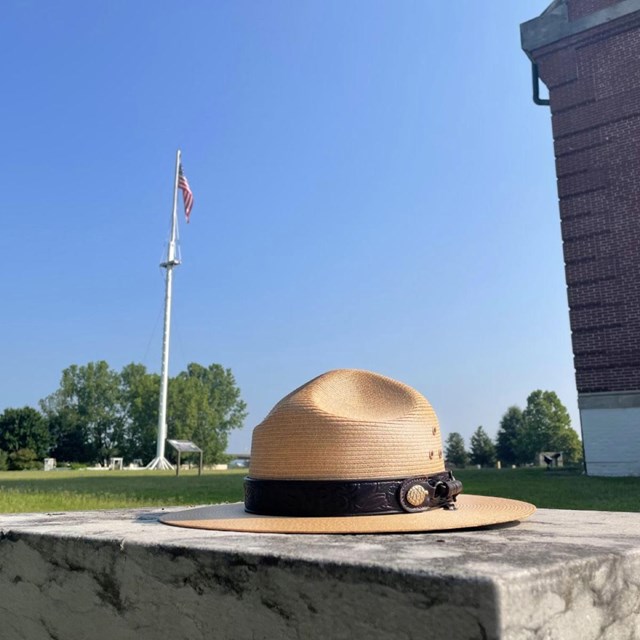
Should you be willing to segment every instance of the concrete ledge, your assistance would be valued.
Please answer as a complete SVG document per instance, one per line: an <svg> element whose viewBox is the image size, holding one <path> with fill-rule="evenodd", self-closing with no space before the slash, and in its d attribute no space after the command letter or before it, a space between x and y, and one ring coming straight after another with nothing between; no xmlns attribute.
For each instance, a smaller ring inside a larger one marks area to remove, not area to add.
<svg viewBox="0 0 640 640"><path fill-rule="evenodd" d="M541 16L521 24L521 45L524 51L529 54L535 50L563 39L583 32L601 25L623 17L640 10L640 0L622 0L611 6L592 13L573 21L569 21L566 4L563 0L553 3Z"/></svg>
<svg viewBox="0 0 640 640"><path fill-rule="evenodd" d="M578 394L578 405L580 409L615 409L640 408L640 391L621 391L617 392L585 393Z"/></svg>
<svg viewBox="0 0 640 640"><path fill-rule="evenodd" d="M158 512L150 509L75 513L0 515L0 627L3 640L77 640L111 638L143 640L148 638L195 639L329 638L410 639L615 640L640 637L640 514L540 510L532 519L515 526L449 533L351 536L303 536L209 532L168 527L157 522Z"/></svg>

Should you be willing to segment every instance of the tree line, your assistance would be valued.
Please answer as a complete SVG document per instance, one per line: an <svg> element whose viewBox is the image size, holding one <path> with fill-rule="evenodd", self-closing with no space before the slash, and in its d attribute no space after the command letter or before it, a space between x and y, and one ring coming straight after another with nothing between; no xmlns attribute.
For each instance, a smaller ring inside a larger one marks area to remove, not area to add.
<svg viewBox="0 0 640 640"><path fill-rule="evenodd" d="M470 440L470 451L466 449L464 440L459 433L453 432L448 435L445 444L445 455L448 462L461 468L469 463L484 466L493 466L498 460L504 465L524 465L536 462L539 453L545 451L562 452L565 464L579 464L582 460L582 445L577 433L571 426L570 416L555 392L535 390L528 397L524 411L517 406L510 406L501 419L495 441L491 439L482 426L477 427Z"/></svg>
<svg viewBox="0 0 640 640"><path fill-rule="evenodd" d="M145 464L154 457L156 449L160 380L159 374L149 373L143 365L132 363L115 372L104 360L81 365L71 365L63 371L58 389L40 401L38 409L30 407L6 409L0 416L0 469L37 468L46 456L70 463L88 464L105 461L114 456L123 457L127 463L140 458ZM582 460L582 446L577 434L572 428L568 413L555 392L538 390L530 393L525 410L515 406L509 407L501 419L495 442L480 425L471 437L469 452L460 433L450 433L445 444L446 460L457 467L470 463L491 467L499 459L503 465L520 465L533 463L541 451L562 451L565 463L576 464ZM206 366L191 362L185 370L169 380L167 420L168 438L192 440L203 449L205 464L224 462L229 432L242 426L246 414L246 407L231 371L218 364Z"/></svg>
<svg viewBox="0 0 640 640"><path fill-rule="evenodd" d="M36 468L46 456L70 463L101 463L114 456L123 457L126 463L139 458L146 464L155 456L159 405L160 375L147 372L143 364L130 363L117 372L104 361L96 361L81 366L73 364L63 371L58 389L40 401L38 407L8 408L0 416L0 468L18 469ZM242 427L247 408L231 371L216 363L206 366L191 362L184 371L168 381L167 433L169 438L192 440L202 449L205 463L215 463L223 460L230 430Z"/></svg>

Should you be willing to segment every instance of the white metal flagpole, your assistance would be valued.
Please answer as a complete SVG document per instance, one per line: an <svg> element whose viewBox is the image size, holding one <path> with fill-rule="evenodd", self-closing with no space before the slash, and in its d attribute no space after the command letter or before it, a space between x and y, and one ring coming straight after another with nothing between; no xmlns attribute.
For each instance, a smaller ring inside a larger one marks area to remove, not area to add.
<svg viewBox="0 0 640 640"><path fill-rule="evenodd" d="M177 197L181 152L177 150L176 161L170 238L166 261L159 265L166 269L164 324L162 351L161 380L156 456L145 468L152 470L168 470L173 469L172 465L165 457L165 443L167 435L167 424L166 419L167 407L169 349L171 316L172 276L173 268L179 265L180 261L177 255Z"/></svg>

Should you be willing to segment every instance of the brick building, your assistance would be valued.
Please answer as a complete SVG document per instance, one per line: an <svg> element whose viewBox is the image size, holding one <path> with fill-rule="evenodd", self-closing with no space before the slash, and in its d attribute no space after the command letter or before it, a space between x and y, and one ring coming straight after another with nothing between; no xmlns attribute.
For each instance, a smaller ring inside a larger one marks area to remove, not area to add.
<svg viewBox="0 0 640 640"><path fill-rule="evenodd" d="M522 45L542 80L548 88L552 120L562 236L576 378L587 472L593 475L640 475L640 0L555 0L541 16L521 25Z"/></svg>

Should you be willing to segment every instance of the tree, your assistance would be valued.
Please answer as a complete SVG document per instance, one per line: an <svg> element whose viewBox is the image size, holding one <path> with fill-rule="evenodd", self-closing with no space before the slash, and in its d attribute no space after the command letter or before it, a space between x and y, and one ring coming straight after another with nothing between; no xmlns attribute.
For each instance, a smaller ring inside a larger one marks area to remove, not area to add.
<svg viewBox="0 0 640 640"><path fill-rule="evenodd" d="M40 413L31 407L26 406L20 409L7 408L0 416L0 448L10 455L20 450L28 450L32 452L35 458L44 458L48 453L50 445L50 438L46 421Z"/></svg>
<svg viewBox="0 0 640 640"><path fill-rule="evenodd" d="M463 467L469 462L469 455L465 448L464 438L458 432L453 432L448 435L445 444L445 455L446 461L458 467Z"/></svg>
<svg viewBox="0 0 640 640"><path fill-rule="evenodd" d="M524 425L523 412L518 406L511 406L503 416L501 420L496 439L496 454L501 463L509 465L526 462L522 455L520 440L521 440Z"/></svg>
<svg viewBox="0 0 640 640"><path fill-rule="evenodd" d="M492 465L495 461L495 447L491 439L485 431L483 427L479 426L473 434L471 438L471 453L470 457L473 464L484 466Z"/></svg>
<svg viewBox="0 0 640 640"><path fill-rule="evenodd" d="M557 434L554 440L552 451L559 451L563 453L564 463L577 465L583 463L583 450L582 443L576 431L571 426Z"/></svg>
<svg viewBox="0 0 640 640"><path fill-rule="evenodd" d="M144 365L132 363L123 368L120 374L121 398L124 423L124 445L123 456L130 460L138 458L147 461L154 457L156 449L159 405L160 379L159 375L148 373Z"/></svg>
<svg viewBox="0 0 640 640"><path fill-rule="evenodd" d="M168 416L167 424L170 437L191 440L203 449L203 455L205 463L214 463L222 459L228 440L228 435L231 430L241 427L246 414L246 405L240 396L240 392L230 369L224 369L220 364L213 364L207 367L194 363L187 365L187 370L169 381Z"/></svg>
<svg viewBox="0 0 640 640"><path fill-rule="evenodd" d="M72 365L63 371L59 389L40 402L54 440L53 456L71 462L101 461L116 455L132 460L138 457L148 462L155 454L157 432L160 379L158 375L148 373L143 365L132 363L124 367L120 373L111 370L106 362L100 361L81 366ZM241 426L246 414L246 406L240 397L240 391L230 370L216 364L206 367L193 363L169 381L168 416L167 420L169 437L191 440L203 448L205 461L211 463L221 459L225 450L229 431Z"/></svg>
<svg viewBox="0 0 640 640"><path fill-rule="evenodd" d="M38 458L37 454L33 450L26 448L22 448L9 454L9 470L25 470L42 469L43 463Z"/></svg>
<svg viewBox="0 0 640 640"><path fill-rule="evenodd" d="M555 392L549 391L536 390L531 393L527 399L527 405L523 413L523 423L522 434L519 440L523 458L528 462L534 462L538 454L543 451L563 451L565 463L579 463L582 458L582 447L577 433L572 428L569 414Z"/></svg>
<svg viewBox="0 0 640 640"><path fill-rule="evenodd" d="M59 389L41 402L41 407L52 423L52 427L63 440L56 442L56 450L58 445L71 442L82 443L82 449L73 453L72 461L103 461L114 455L118 455L123 448L124 423L121 409L119 375L109 367L105 361L96 361L83 366L72 365L63 371ZM79 455L88 456L84 460L80 459Z"/></svg>
<svg viewBox="0 0 640 640"><path fill-rule="evenodd" d="M95 452L86 435L84 422L75 408L71 406L65 406L55 410L48 406L44 409L47 416L48 426L53 445L50 453L53 458L67 462L89 462L95 460ZM47 405L48 399L41 401L41 407Z"/></svg>

